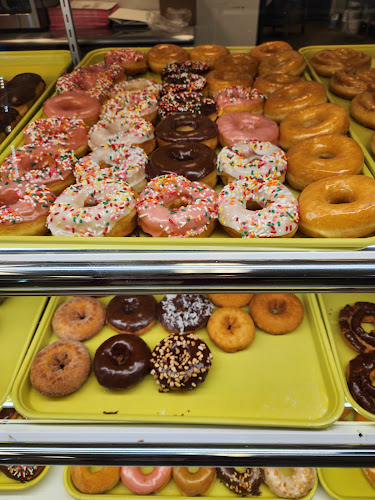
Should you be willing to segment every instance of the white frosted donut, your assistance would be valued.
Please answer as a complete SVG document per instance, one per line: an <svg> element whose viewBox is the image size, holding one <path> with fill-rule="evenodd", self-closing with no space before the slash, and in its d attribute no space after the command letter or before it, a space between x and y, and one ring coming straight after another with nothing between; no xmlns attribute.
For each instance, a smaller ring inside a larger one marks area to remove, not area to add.
<svg viewBox="0 0 375 500"><path fill-rule="evenodd" d="M297 229L299 216L298 202L292 193L282 184L275 180L266 180L247 177L247 178L234 181L226 185L219 194L219 221L230 236L251 238L290 237L294 235Z"/></svg>
<svg viewBox="0 0 375 500"><path fill-rule="evenodd" d="M128 91L111 98L102 107L101 114L101 118L120 118L125 117L130 114L133 114L149 120L150 121L155 121L157 114L157 97L147 91Z"/></svg>
<svg viewBox="0 0 375 500"><path fill-rule="evenodd" d="M125 92L129 92L146 91L151 94L153 94L158 99L160 94L161 85L155 81L150 79L137 78L128 81L124 81L120 82L113 87L110 94L110 97L116 97L117 95L121 95Z"/></svg>
<svg viewBox="0 0 375 500"><path fill-rule="evenodd" d="M246 176L252 176L266 179L271 178L283 183L287 167L287 162L285 153L281 149L269 142L265 142L253 140L242 141L232 146L224 147L219 154L217 160L217 166L218 172L224 184Z"/></svg>
<svg viewBox="0 0 375 500"><path fill-rule="evenodd" d="M265 482L271 491L280 498L297 499L304 496L313 488L316 478L316 470L313 468L292 468L292 476L285 476L279 468L264 468Z"/></svg>

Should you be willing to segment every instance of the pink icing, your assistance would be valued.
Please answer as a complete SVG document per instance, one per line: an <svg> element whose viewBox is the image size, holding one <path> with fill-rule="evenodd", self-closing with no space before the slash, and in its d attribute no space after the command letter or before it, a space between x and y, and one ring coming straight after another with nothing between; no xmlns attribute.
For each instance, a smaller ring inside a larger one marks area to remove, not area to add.
<svg viewBox="0 0 375 500"><path fill-rule="evenodd" d="M279 129L278 125L272 120L261 115L245 112L239 112L237 113L228 113L221 116L217 119L217 124L220 136L224 137L230 146L242 141L254 139L261 141L270 142L278 146Z"/></svg>
<svg viewBox="0 0 375 500"><path fill-rule="evenodd" d="M218 110L219 116L223 113L224 108L231 106L247 106L251 104L257 105L265 100L265 97L258 89L241 86L234 86L236 87L225 88L220 91L214 96L216 105Z"/></svg>
<svg viewBox="0 0 375 500"><path fill-rule="evenodd" d="M155 467L153 471L147 474L142 472L140 467L121 467L120 473L122 482L133 492L140 495L146 495L159 490L169 481L172 471L172 467Z"/></svg>
<svg viewBox="0 0 375 500"><path fill-rule="evenodd" d="M100 102L95 98L90 96L85 92L81 90L77 90L55 96L54 96L46 100L43 109L44 114L48 117L64 117L79 118L85 120L92 119L93 116L99 116L101 108Z"/></svg>

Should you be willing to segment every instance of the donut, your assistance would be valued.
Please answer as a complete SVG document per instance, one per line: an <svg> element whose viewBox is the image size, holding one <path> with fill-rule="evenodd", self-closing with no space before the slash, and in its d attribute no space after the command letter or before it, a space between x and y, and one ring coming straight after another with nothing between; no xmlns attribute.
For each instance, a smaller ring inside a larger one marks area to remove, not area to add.
<svg viewBox="0 0 375 500"><path fill-rule="evenodd" d="M224 147L218 155L217 164L217 170L224 185L236 179L249 176L266 179L274 179L280 182L284 182L287 166L287 162L285 154L281 149L269 142L264 142L253 140L242 141L232 146Z"/></svg>
<svg viewBox="0 0 375 500"><path fill-rule="evenodd" d="M98 99L91 97L83 91L77 90L51 97L44 102L43 111L44 116L48 118L56 117L61 118L69 118L82 119L87 126L92 126L98 121L101 109L101 105Z"/></svg>
<svg viewBox="0 0 375 500"><path fill-rule="evenodd" d="M236 53L223 56L216 60L214 64L214 70L247 73L251 75L253 79L257 73L258 69L258 61L249 54L243 53Z"/></svg>
<svg viewBox="0 0 375 500"><path fill-rule="evenodd" d="M308 185L317 180L328 177L347 174L352 175L360 173L363 167L364 157L361 147L352 139L343 135L328 134L311 137L292 146L288 151L286 155L287 163L288 167L287 172L287 180L289 185L301 191Z"/></svg>
<svg viewBox="0 0 375 500"><path fill-rule="evenodd" d="M35 102L42 94L46 88L46 84L40 75L33 73L22 73L15 76L9 81L8 80L5 84L3 79L0 91L0 106L8 106L16 109L22 118Z"/></svg>
<svg viewBox="0 0 375 500"><path fill-rule="evenodd" d="M306 66L306 62L303 56L294 50L290 50L273 54L270 55L261 61L258 69L258 73L260 76L269 73L282 73L289 74L294 76L298 76L302 75L305 70Z"/></svg>
<svg viewBox="0 0 375 500"><path fill-rule="evenodd" d="M278 146L279 129L278 125L272 120L263 116L252 113L244 112L238 112L234 113L227 113L219 117L216 122L218 129L220 146L232 146L242 141L254 140L270 142Z"/></svg>
<svg viewBox="0 0 375 500"><path fill-rule="evenodd" d="M107 65L117 64L117 65L121 66L127 75L135 75L141 73L147 72L147 61L145 53L141 51L127 48L117 49L112 49L107 52L104 57L104 63Z"/></svg>
<svg viewBox="0 0 375 500"><path fill-rule="evenodd" d="M187 113L185 112L201 114L209 117L212 121L216 120L217 116L215 100L211 98L206 97L199 93L195 92L181 92L177 93L169 93L161 97L158 102L158 115L161 119L175 113Z"/></svg>
<svg viewBox="0 0 375 500"><path fill-rule="evenodd" d="M246 73L242 73L238 71L224 71L212 70L206 75L207 87L207 93L209 97L213 97L221 90L231 87L240 86L247 87L251 87L253 83L253 78L250 74Z"/></svg>
<svg viewBox="0 0 375 500"><path fill-rule="evenodd" d="M288 85L304 81L301 77L287 74L283 73L268 73L257 77L254 82L253 86L259 90L268 97L274 92Z"/></svg>
<svg viewBox="0 0 375 500"><path fill-rule="evenodd" d="M113 81L113 84L116 84L122 81L125 81L127 77L123 69L119 64L112 64L108 65L103 61L97 63L89 65L86 65L80 68L81 75L88 75L90 81L94 82L97 75L103 75L109 78Z"/></svg>
<svg viewBox="0 0 375 500"><path fill-rule="evenodd" d="M17 109L9 106L0 105L0 144L10 133L15 127L21 118L21 116Z"/></svg>
<svg viewBox="0 0 375 500"><path fill-rule="evenodd" d="M107 180L76 184L68 188L59 196L51 207L47 222L47 226L53 236L76 236L80 237L91 236L125 236L131 233L136 225L136 199L135 194L129 184Z"/></svg>
<svg viewBox="0 0 375 500"><path fill-rule="evenodd" d="M116 296L112 298L107 307L106 318L106 323L118 333L141 335L150 330L155 325L157 314L157 303L152 295L135 295L133 296Z"/></svg>
<svg viewBox="0 0 375 500"><path fill-rule="evenodd" d="M201 61L194 61L186 60L186 61L171 63L164 67L162 73L162 81L172 75L184 73L192 73L204 76L208 73L210 69L207 64Z"/></svg>
<svg viewBox="0 0 375 500"><path fill-rule="evenodd" d="M0 235L35 236L43 235L47 233L46 222L49 208L55 200L55 196L49 189L44 186L39 186L26 182L9 182L0 182Z"/></svg>
<svg viewBox="0 0 375 500"><path fill-rule="evenodd" d="M372 385L375 377L375 351L365 353L361 353L349 362L346 375L349 390L353 398L362 408L371 413L375 414L375 387Z"/></svg>
<svg viewBox="0 0 375 500"><path fill-rule="evenodd" d="M137 91L125 92L110 99L102 106L101 113L101 118L113 119L126 118L130 115L136 115L152 123L156 122L157 112L157 100L156 96L150 93L147 91Z"/></svg>
<svg viewBox="0 0 375 500"><path fill-rule="evenodd" d="M58 340L44 347L37 355L33 361L30 372L30 380L34 389L45 396L54 397L64 396L72 393L79 389L87 379L91 368L91 361L89 351L81 342L72 340Z"/></svg>
<svg viewBox="0 0 375 500"><path fill-rule="evenodd" d="M223 307L214 311L208 321L207 326L207 331L212 342L223 351L231 353L246 349L253 342L255 335L255 327L252 318L243 310L238 307Z"/></svg>
<svg viewBox="0 0 375 500"><path fill-rule="evenodd" d="M375 91L375 69L373 68L366 69L346 70L339 71L332 75L329 82L329 89L336 95L344 99L351 100L359 94L366 91L373 92Z"/></svg>
<svg viewBox="0 0 375 500"><path fill-rule="evenodd" d="M96 99L101 103L105 102L108 98L112 87L114 83L112 77L107 73L88 72L82 68L78 68L73 71L62 76L57 80L56 89L57 94L65 94L74 91L84 91L87 95Z"/></svg>
<svg viewBox="0 0 375 500"><path fill-rule="evenodd" d="M23 483L27 483L37 478L45 468L44 466L34 465L0 465L0 471L10 478Z"/></svg>
<svg viewBox="0 0 375 500"><path fill-rule="evenodd" d="M375 92L370 92L366 91L354 97L350 104L350 113L353 118L359 123L364 126L375 130Z"/></svg>
<svg viewBox="0 0 375 500"><path fill-rule="evenodd" d="M150 362L151 352L149 347L139 336L131 334L120 334L109 338L99 346L95 354L93 362L93 370L99 384L113 390L124 390L140 382L150 371Z"/></svg>
<svg viewBox="0 0 375 500"><path fill-rule="evenodd" d="M264 59L269 56L276 53L287 51L292 51L293 49L289 43L282 41L269 41L271 42L266 42L259 45L250 50L250 55L256 59L260 63Z"/></svg>
<svg viewBox="0 0 375 500"><path fill-rule="evenodd" d="M363 473L368 481L374 489L375 487L375 468L362 468Z"/></svg>
<svg viewBox="0 0 375 500"><path fill-rule="evenodd" d="M303 190L299 198L300 214L299 228L304 234L314 237L337 238L354 238L367 236L375 230L375 179L362 175L340 175L319 180L312 183Z"/></svg>
<svg viewBox="0 0 375 500"><path fill-rule="evenodd" d="M183 113L170 115L157 124L155 130L155 134L157 141L159 147L164 146L177 141L191 141L203 143L212 149L216 148L218 141L217 137L218 131L216 124L211 121L208 117L201 114L194 114L186 112L188 113Z"/></svg>
<svg viewBox="0 0 375 500"><path fill-rule="evenodd" d="M14 150L4 161L0 167L1 178L3 182L11 181L20 182L24 181L39 186L45 186L57 195L74 182L73 167L77 160L73 153L54 144L27 144Z"/></svg>
<svg viewBox="0 0 375 500"><path fill-rule="evenodd" d="M0 413L0 420L7 420L16 419L20 416L17 411L13 408L1 408Z"/></svg>
<svg viewBox="0 0 375 500"><path fill-rule="evenodd" d="M221 90L215 94L215 101L219 117L222 113L240 112L244 111L257 114L263 114L263 112L265 97L261 92L254 88L254 89L242 86L237 86L233 87L227 88Z"/></svg>
<svg viewBox="0 0 375 500"><path fill-rule="evenodd" d="M170 74L164 78L160 93L162 96L169 93L190 92L203 92L205 88L206 84L206 80L203 76L192 73L186 72L184 73Z"/></svg>
<svg viewBox="0 0 375 500"><path fill-rule="evenodd" d="M371 64L371 56L364 52L347 47L340 47L342 48L330 49L325 49L317 52L310 58L309 62L317 74L321 76L330 77L335 73L341 70L348 70L362 68L370 68Z"/></svg>
<svg viewBox="0 0 375 500"><path fill-rule="evenodd" d="M159 98L161 86L161 84L157 83L155 80L142 78L137 78L127 81L122 81L118 83L112 88L110 93L110 97L115 97L122 94L124 92L134 92L143 91L153 95L157 98Z"/></svg>
<svg viewBox="0 0 375 500"><path fill-rule="evenodd" d="M163 69L169 64L188 60L189 58L187 51L183 48L173 44L157 44L150 49L147 54L147 63L150 68L153 72L161 74Z"/></svg>
<svg viewBox="0 0 375 500"><path fill-rule="evenodd" d="M222 57L230 54L229 50L225 47L220 45L214 44L206 44L204 45L199 45L195 47L190 50L189 57L191 61L200 61L205 63L212 69L215 63L218 59Z"/></svg>
<svg viewBox="0 0 375 500"><path fill-rule="evenodd" d="M85 155L88 151L88 134L89 128L82 119L53 117L53 118L35 120L26 126L24 130L24 139L26 144L58 144L61 148L73 151L75 155L79 158Z"/></svg>
<svg viewBox="0 0 375 500"><path fill-rule="evenodd" d="M182 495L191 497L199 495L206 495L209 491L214 483L216 478L216 469L211 467L201 467L195 472L190 472L188 467L173 467L173 479L178 489Z"/></svg>
<svg viewBox="0 0 375 500"><path fill-rule="evenodd" d="M150 181L140 195L137 204L139 226L143 231L155 237L208 237L216 226L218 214L217 201L217 196L214 190L204 184L190 181L184 177L171 174L157 177Z"/></svg>
<svg viewBox="0 0 375 500"><path fill-rule="evenodd" d="M146 175L149 180L160 175L174 174L181 175L192 181L196 181L207 185L212 188L216 185L217 179L217 173L216 164L217 156L214 150L200 143L186 141L181 141L158 148L151 153L149 163L146 168Z"/></svg>
<svg viewBox="0 0 375 500"><path fill-rule="evenodd" d="M116 486L120 479L120 467L116 467L112 466L108 467L102 467L101 469L94 471L90 470L90 467L84 466L71 466L70 471L72 481L74 485L80 492L91 495L105 493Z"/></svg>
<svg viewBox="0 0 375 500"><path fill-rule="evenodd" d="M296 499L304 497L314 486L316 479L316 470L313 468L292 468L292 475L285 475L280 468L273 468L267 467L263 469L264 475L264 480L270 490L279 498Z"/></svg>
<svg viewBox="0 0 375 500"><path fill-rule="evenodd" d="M304 140L317 135L332 134L339 134L344 135L349 131L350 121L347 112L341 106L331 103L327 103L310 106L304 109L292 113L282 120L280 124L280 133L279 142L282 149L287 150L293 145Z"/></svg>
<svg viewBox="0 0 375 500"><path fill-rule="evenodd" d="M233 293L235 294L208 294L209 300L215 305L221 307L244 307L249 303L253 296L253 294L239 294Z"/></svg>
<svg viewBox="0 0 375 500"><path fill-rule="evenodd" d="M228 234L233 237L253 238L292 237L297 230L299 217L298 203L293 194L282 184L275 180L269 179L267 180L247 177L229 183L223 188L218 197L219 211L219 222Z"/></svg>
<svg viewBox="0 0 375 500"><path fill-rule="evenodd" d="M249 495L258 496L261 494L259 490L263 480L263 470L260 468L246 468L244 472L238 472L235 468L225 467L220 467L216 469L217 471L217 476L224 485L231 491L241 496L245 496Z"/></svg>
<svg viewBox="0 0 375 500"><path fill-rule="evenodd" d="M327 97L324 85L320 83L311 81L301 81L284 87L276 91L269 96L264 106L264 115L280 124L282 119L292 113L303 109L309 106L327 103Z"/></svg>
<svg viewBox="0 0 375 500"><path fill-rule="evenodd" d="M375 329L368 332L362 327L362 323L375 323L375 304L368 302L357 302L352 306L348 304L340 310L339 317L339 324L341 332L346 343L353 349L359 352L368 352L375 351Z"/></svg>
<svg viewBox="0 0 375 500"><path fill-rule="evenodd" d="M157 344L152 353L151 360L151 374L154 378L159 388L159 392L163 392L187 390L193 390L205 381L212 364L212 354L205 342L193 334L187 333L183 334L172 334L165 338Z"/></svg>
<svg viewBox="0 0 375 500"><path fill-rule="evenodd" d="M147 495L158 491L164 487L169 482L172 471L172 467L154 467L151 473L144 474L140 467L121 467L120 471L121 479L126 487L133 492L139 495Z"/></svg>
<svg viewBox="0 0 375 500"><path fill-rule="evenodd" d="M56 310L52 319L52 327L54 332L60 339L67 340L71 340L84 341L89 339L96 335L103 328L106 315L106 310L102 303L92 297L77 296L60 305Z"/></svg>
<svg viewBox="0 0 375 500"><path fill-rule="evenodd" d="M293 294L283 293L255 294L250 303L250 314L257 327L270 334L277 335L289 333L295 330L302 322L304 315L304 308L300 300Z"/></svg>
<svg viewBox="0 0 375 500"><path fill-rule="evenodd" d="M202 328L207 324L212 312L213 306L210 300L199 294L166 294L159 304L158 311L158 318L163 328L170 333L193 333Z"/></svg>

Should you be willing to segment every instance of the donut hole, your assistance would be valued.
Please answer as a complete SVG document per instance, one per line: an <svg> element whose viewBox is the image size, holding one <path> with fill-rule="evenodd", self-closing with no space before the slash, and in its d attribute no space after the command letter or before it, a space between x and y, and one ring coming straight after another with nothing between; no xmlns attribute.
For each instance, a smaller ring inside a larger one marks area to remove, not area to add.
<svg viewBox="0 0 375 500"><path fill-rule="evenodd" d="M318 153L317 158L324 159L331 159L335 157L335 156L337 156L332 153L328 152L324 152L324 153L319 154Z"/></svg>
<svg viewBox="0 0 375 500"><path fill-rule="evenodd" d="M18 202L19 198L15 191L11 191L9 190L5 192L0 194L0 206L11 205L15 204Z"/></svg>
<svg viewBox="0 0 375 500"><path fill-rule="evenodd" d="M147 475L153 472L155 468L156 467L150 466L143 466L145 467L140 467L140 469L142 473L142 474Z"/></svg>
<svg viewBox="0 0 375 500"><path fill-rule="evenodd" d="M200 469L200 467L194 466L195 467L191 466L193 467L187 467L188 472L192 474L196 474Z"/></svg>
<svg viewBox="0 0 375 500"><path fill-rule="evenodd" d="M84 309L75 307L69 314L69 319L74 322L75 321L84 320L87 316L86 312Z"/></svg>
<svg viewBox="0 0 375 500"><path fill-rule="evenodd" d="M178 209L182 207L186 207L190 205L191 203L191 201L184 197L180 197L182 198L177 198L171 201L167 204L165 206L171 210L171 212L177 211Z"/></svg>
<svg viewBox="0 0 375 500"><path fill-rule="evenodd" d="M246 201L246 209L250 211L255 211L262 210L263 208L260 204L260 203L255 200L251 199Z"/></svg>
<svg viewBox="0 0 375 500"><path fill-rule="evenodd" d="M268 309L271 314L276 315L281 315L285 313L286 311L286 306L285 302L281 301L270 301L268 305Z"/></svg>
<svg viewBox="0 0 375 500"><path fill-rule="evenodd" d="M60 371L61 370L63 371L70 361L69 357L67 353L63 354L56 354L53 359L51 363L51 368L52 372Z"/></svg>
<svg viewBox="0 0 375 500"><path fill-rule="evenodd" d="M336 193L332 193L330 198L328 199L328 203L333 205L346 204L354 202L355 200L353 193L349 192L338 192Z"/></svg>

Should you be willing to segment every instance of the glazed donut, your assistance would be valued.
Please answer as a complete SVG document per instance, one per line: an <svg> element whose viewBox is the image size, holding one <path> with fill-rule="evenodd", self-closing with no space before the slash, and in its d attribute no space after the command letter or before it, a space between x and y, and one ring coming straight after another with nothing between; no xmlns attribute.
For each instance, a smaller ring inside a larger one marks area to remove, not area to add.
<svg viewBox="0 0 375 500"><path fill-rule="evenodd" d="M273 54L270 55L263 60L261 60L258 70L258 74L261 76L268 73L284 73L289 74L294 76L298 76L302 75L305 70L306 66L306 62L303 56L294 50L290 50Z"/></svg>
<svg viewBox="0 0 375 500"><path fill-rule="evenodd" d="M173 479L178 489L182 495L191 497L199 495L205 496L208 493L216 479L216 469L211 467L201 467L195 472L190 472L188 467L173 467Z"/></svg>
<svg viewBox="0 0 375 500"><path fill-rule="evenodd" d="M88 150L88 132L89 128L82 119L52 117L54 118L36 120L25 127L24 132L24 139L26 144L46 144L50 143L57 144L63 148L74 152L75 156L79 158L85 155Z"/></svg>
<svg viewBox="0 0 375 500"><path fill-rule="evenodd" d="M151 94L147 91L133 91L131 92L125 92L110 99L102 106L100 115L102 119L111 119L126 118L130 115L136 115L152 123L156 122L157 114L157 99L155 95Z"/></svg>
<svg viewBox="0 0 375 500"><path fill-rule="evenodd" d="M115 332L126 334L141 335L150 330L155 325L157 314L157 303L152 295L136 295L132 296L116 296L112 298L107 307L106 318L106 322Z"/></svg>
<svg viewBox="0 0 375 500"><path fill-rule="evenodd" d="M146 175L148 180L161 175L174 174L181 175L192 181L196 181L207 185L212 188L216 185L217 179L217 173L216 164L217 156L214 150L200 143L184 141L178 142L155 149L150 156L150 161L146 168Z"/></svg>
<svg viewBox="0 0 375 500"><path fill-rule="evenodd" d="M137 207L139 223L142 230L155 237L209 237L216 225L218 215L217 196L214 190L204 184L190 181L184 177L173 174L158 177L151 180L139 196Z"/></svg>
<svg viewBox="0 0 375 500"><path fill-rule="evenodd" d="M91 368L91 361L88 349L80 341L66 340L58 340L44 347L36 356L32 364L30 372L30 380L34 389L45 396L54 397L64 396L72 393L79 389L87 379Z"/></svg>
<svg viewBox="0 0 375 500"><path fill-rule="evenodd" d="M263 110L265 97L258 89L240 86L233 87L227 88L221 90L215 94L215 101L219 117L222 113L240 112L244 112L242 111L258 114L263 114Z"/></svg>
<svg viewBox="0 0 375 500"><path fill-rule="evenodd" d="M335 94L344 99L351 100L359 94L366 91L373 92L375 91L375 71L374 67L369 69L343 70L336 73L330 78L329 85L329 89Z"/></svg>
<svg viewBox="0 0 375 500"><path fill-rule="evenodd" d="M351 102L350 107L350 113L353 118L359 123L364 126L375 130L375 92L363 92L355 97Z"/></svg>
<svg viewBox="0 0 375 500"><path fill-rule="evenodd" d="M215 121L217 117L216 107L214 99L208 98L197 92L181 92L177 93L169 93L160 98L158 102L158 114L160 118L165 118L165 117L175 113L187 113L185 112L201 114L208 117L213 121Z"/></svg>
<svg viewBox="0 0 375 500"><path fill-rule="evenodd" d="M282 184L275 180L265 180L248 177L241 180L234 181L225 186L220 193L218 198L219 210L219 221L227 233L234 237L255 238L292 237L297 230L299 217L297 200L291 192Z"/></svg>
<svg viewBox="0 0 375 500"><path fill-rule="evenodd" d="M92 126L98 121L101 108L100 102L83 91L76 90L65 94L54 96L46 100L43 106L43 112L45 117L50 118L54 117L63 118L71 118L82 119L87 126Z"/></svg>
<svg viewBox="0 0 375 500"><path fill-rule="evenodd" d="M334 134L339 134L344 135L349 131L350 121L347 112L341 106L331 103L310 106L306 108L292 113L282 120L280 124L280 135L279 142L282 149L287 150L293 145L304 140L317 135Z"/></svg>
<svg viewBox="0 0 375 500"><path fill-rule="evenodd" d="M253 83L253 78L250 74L246 73L242 73L238 71L222 71L214 70L209 72L206 76L207 86L207 92L208 96L213 97L221 90L231 87L240 86L247 87L251 87Z"/></svg>
<svg viewBox="0 0 375 500"><path fill-rule="evenodd" d="M208 297L214 305L221 307L243 307L248 305L254 294L238 294L208 294Z"/></svg>
<svg viewBox="0 0 375 500"><path fill-rule="evenodd" d="M33 144L27 144L16 149L8 156L0 167L1 178L3 182L12 181L18 182L27 181L28 183L40 186L45 186L57 195L61 193L67 187L74 183L74 176L72 171L77 159L72 152L62 148L54 144L37 145Z"/></svg>
<svg viewBox="0 0 375 500"><path fill-rule="evenodd" d="M266 101L264 108L264 115L280 124L282 119L292 113L313 105L323 104L327 102L327 97L325 87L321 83L310 81L302 81L284 87L271 94Z"/></svg>
<svg viewBox="0 0 375 500"><path fill-rule="evenodd" d="M257 73L258 69L258 64L257 60L250 55L245 53L238 53L234 54L231 54L221 57L215 61L214 70L245 73L250 74L254 78Z"/></svg>
<svg viewBox="0 0 375 500"><path fill-rule="evenodd" d="M317 180L328 177L345 174L354 175L360 173L363 167L364 157L361 147L352 139L343 135L326 134L328 135L315 136L300 142L291 147L288 151L286 156L288 168L287 171L287 180L289 185L301 191L308 185Z"/></svg>
<svg viewBox="0 0 375 500"><path fill-rule="evenodd" d="M23 73L17 75L7 82L2 81L2 84L0 88L0 106L8 106L16 109L22 118L46 89L46 84L39 74L31 73Z"/></svg>
<svg viewBox="0 0 375 500"><path fill-rule="evenodd" d="M252 318L243 310L237 307L223 307L214 311L208 321L207 326L207 331L212 342L223 351L233 353L247 348L253 342L255 335L255 327Z"/></svg>
<svg viewBox="0 0 375 500"><path fill-rule="evenodd" d="M120 467L116 467L112 466L108 467L102 467L101 469L94 472L88 466L73 466L70 468L71 478L73 483L80 492L93 495L105 493L115 487L118 483L120 479Z"/></svg>
<svg viewBox="0 0 375 500"><path fill-rule="evenodd" d="M285 334L294 331L302 322L304 315L304 308L300 300L293 294L284 293L256 294L250 302L250 314L258 328L266 332L274 335Z"/></svg>
<svg viewBox="0 0 375 500"><path fill-rule="evenodd" d="M159 147L168 145L177 141L188 141L199 142L206 145L212 149L216 148L218 141L217 135L218 131L216 124L211 121L208 117L201 114L193 114L188 112L168 116L160 122L158 124L155 129L155 134L157 141Z"/></svg>
<svg viewBox="0 0 375 500"><path fill-rule="evenodd" d="M231 491L241 496L245 496L249 495L258 496L261 494L259 490L263 480L263 470L260 468L248 468L243 472L238 472L235 468L223 467L219 467L217 470L217 476L226 487Z"/></svg>
<svg viewBox="0 0 375 500"><path fill-rule="evenodd" d="M300 222L299 229L305 234L312 237L345 238L355 238L367 236L375 230L375 179L362 175L343 175L323 179L316 181L305 188L299 197L300 213Z"/></svg>
<svg viewBox="0 0 375 500"><path fill-rule="evenodd" d="M29 482L37 478L45 468L44 466L34 465L8 465L4 466L0 466L0 471L10 478L23 483Z"/></svg>
<svg viewBox="0 0 375 500"><path fill-rule="evenodd" d="M150 349L143 339L136 335L128 334L120 334L109 338L100 345L95 354L93 362L93 370L99 384L113 390L124 390L140 382L150 371L150 361L151 353Z"/></svg>
<svg viewBox="0 0 375 500"><path fill-rule="evenodd" d="M252 113L244 112L237 112L235 113L227 113L221 116L217 120L217 124L219 136L219 141L222 147L233 146L242 141L254 140L270 142L278 146L279 130L278 125L272 120L263 116Z"/></svg>
<svg viewBox="0 0 375 500"><path fill-rule="evenodd" d="M362 470L366 478L374 489L375 487L375 468L362 468Z"/></svg>
<svg viewBox="0 0 375 500"><path fill-rule="evenodd" d="M224 147L219 154L217 160L217 170L224 185L236 179L243 178L249 176L266 179L275 179L282 183L285 179L285 175L287 168L287 160L285 154L281 149L269 142L264 142L253 140L248 141L243 141L229 147Z"/></svg>
<svg viewBox="0 0 375 500"><path fill-rule="evenodd" d="M35 236L43 235L47 233L46 222L49 208L55 200L55 196L49 189L44 186L39 186L26 182L6 182L0 182L0 235Z"/></svg>
<svg viewBox="0 0 375 500"><path fill-rule="evenodd" d="M212 354L205 342L193 334L188 333L186 334L172 334L165 338L157 344L152 353L151 360L151 373L159 387L159 392L169 392L169 390L192 390L205 381L212 364Z"/></svg>
<svg viewBox="0 0 375 500"><path fill-rule="evenodd" d="M188 61L177 62L169 64L163 69L162 74L162 81L172 75L184 73L192 73L204 76L208 73L210 69L208 65L201 61L194 61L186 60Z"/></svg>
<svg viewBox="0 0 375 500"><path fill-rule="evenodd" d="M101 103L105 102L108 98L112 87L114 83L112 78L109 74L105 73L90 72L86 71L82 68L79 68L70 73L65 74L58 79L56 85L56 90L57 94L65 94L74 91L84 91L87 95L96 99Z"/></svg>
<svg viewBox="0 0 375 500"><path fill-rule="evenodd" d="M372 385L375 378L375 351L365 353L361 353L349 362L346 375L349 391L356 402L364 409L375 415L375 387Z"/></svg>
<svg viewBox="0 0 375 500"><path fill-rule="evenodd" d="M255 80L253 86L259 90L268 97L274 92L288 85L304 81L301 77L291 75L283 73L268 73L261 76L258 76Z"/></svg>
<svg viewBox="0 0 375 500"><path fill-rule="evenodd" d="M368 352L375 351L375 330L373 330L366 332L362 326L362 323L375 323L375 304L368 302L357 302L353 305L355 306L347 305L339 312L339 326L345 342L353 349L359 352Z"/></svg>
<svg viewBox="0 0 375 500"><path fill-rule="evenodd" d="M272 492L280 498L295 499L304 497L314 486L316 479L316 470L313 468L292 468L292 476L285 475L279 468L273 468L267 467L263 469L264 473L264 481Z"/></svg>
<svg viewBox="0 0 375 500"><path fill-rule="evenodd" d="M220 45L210 44L200 45L192 48L189 54L190 61L200 61L206 63L211 70L213 68L215 63L218 59L222 57L230 54L229 50L225 47Z"/></svg>
<svg viewBox="0 0 375 500"><path fill-rule="evenodd" d="M60 339L67 340L71 340L84 341L89 339L96 335L103 328L106 315L106 310L102 303L92 297L77 296L60 305L56 310L52 319L52 327L54 332Z"/></svg>
<svg viewBox="0 0 375 500"><path fill-rule="evenodd" d="M121 479L126 487L133 492L139 495L147 495L158 491L164 487L169 482L172 471L172 467L154 467L152 472L145 474L142 471L140 467L121 467L120 471Z"/></svg>
<svg viewBox="0 0 375 500"><path fill-rule="evenodd" d="M164 78L160 93L163 95L170 93L189 92L204 92L206 84L206 79L202 76L197 74L185 72L185 73L170 74Z"/></svg>
<svg viewBox="0 0 375 500"><path fill-rule="evenodd" d="M158 318L163 328L170 333L193 333L202 328L207 324L213 310L213 306L210 300L201 295L195 294L166 294L159 304L158 313Z"/></svg>
<svg viewBox="0 0 375 500"><path fill-rule="evenodd" d="M159 98L161 85L154 80L142 78L137 78L127 81L122 81L118 83L112 88L110 93L110 97L115 97L121 95L125 92L136 92L141 91L154 95L157 99Z"/></svg>
<svg viewBox="0 0 375 500"><path fill-rule="evenodd" d="M175 62L179 62L188 60L189 58L187 51L183 48L176 45L170 44L159 44L154 46L148 51L147 56L147 63L150 68L153 72L161 74L163 69L168 65Z"/></svg>
<svg viewBox="0 0 375 500"><path fill-rule="evenodd" d="M122 67L127 75L133 75L146 72L147 70L147 62L145 53L141 51L128 48L119 49L112 49L105 54L104 59L104 63L107 65L111 65L116 64Z"/></svg>
<svg viewBox="0 0 375 500"><path fill-rule="evenodd" d="M267 57L276 53L287 51L291 51L294 49L287 42L281 41L269 41L271 42L266 42L255 47L250 51L250 55L256 59L259 63Z"/></svg>
<svg viewBox="0 0 375 500"><path fill-rule="evenodd" d="M342 47L335 49L325 49L317 52L310 58L309 62L317 74L326 77L330 77L335 73L341 70L349 70L363 68L370 68L371 64L371 56L364 52L346 47Z"/></svg>

